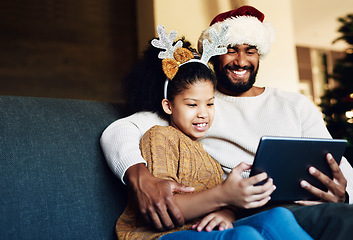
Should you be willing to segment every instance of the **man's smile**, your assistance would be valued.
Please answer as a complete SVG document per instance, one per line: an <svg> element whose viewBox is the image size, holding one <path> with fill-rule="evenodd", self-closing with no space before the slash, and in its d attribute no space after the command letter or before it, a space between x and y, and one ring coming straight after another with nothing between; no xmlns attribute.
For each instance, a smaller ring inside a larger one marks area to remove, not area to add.
<svg viewBox="0 0 353 240"><path fill-rule="evenodd" d="M233 79L236 78L238 80L242 80L244 81L248 79L250 75L251 72L249 67L245 68L236 68L238 69L231 68L233 69L229 68L227 69L229 77Z"/></svg>
<svg viewBox="0 0 353 240"><path fill-rule="evenodd" d="M228 70L234 75L236 76L234 77L240 78L244 78L247 74L248 72L249 74L249 71L245 69L241 69L237 70Z"/></svg>

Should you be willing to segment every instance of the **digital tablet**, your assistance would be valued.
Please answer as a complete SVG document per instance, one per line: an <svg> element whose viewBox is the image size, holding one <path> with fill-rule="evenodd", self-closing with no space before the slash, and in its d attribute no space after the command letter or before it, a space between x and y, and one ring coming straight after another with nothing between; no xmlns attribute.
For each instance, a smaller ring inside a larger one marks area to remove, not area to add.
<svg viewBox="0 0 353 240"><path fill-rule="evenodd" d="M326 160L326 154L331 153L335 160L339 163L344 153L347 144L347 140L337 139L294 138L292 137L274 137L266 136L261 138L250 173L250 176L263 172L267 173L269 177L273 179L276 189L271 196L271 201L284 202L299 200L317 200L316 197L300 186L300 181L305 180L314 186L323 190L328 191L325 186L308 172L308 167L313 166L332 179L332 172Z"/></svg>

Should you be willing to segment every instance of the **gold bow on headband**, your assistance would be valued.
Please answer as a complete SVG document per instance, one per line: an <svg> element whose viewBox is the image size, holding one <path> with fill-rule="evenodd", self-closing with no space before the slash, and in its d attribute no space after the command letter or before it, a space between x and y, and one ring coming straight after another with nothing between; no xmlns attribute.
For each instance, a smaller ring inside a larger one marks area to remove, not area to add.
<svg viewBox="0 0 353 240"><path fill-rule="evenodd" d="M174 59L172 58L166 58L162 60L162 68L165 74L169 79L173 79L177 72L179 68L179 65L188 61L195 57L194 56L192 53L192 52L185 48L179 47L175 50L174 54Z"/></svg>

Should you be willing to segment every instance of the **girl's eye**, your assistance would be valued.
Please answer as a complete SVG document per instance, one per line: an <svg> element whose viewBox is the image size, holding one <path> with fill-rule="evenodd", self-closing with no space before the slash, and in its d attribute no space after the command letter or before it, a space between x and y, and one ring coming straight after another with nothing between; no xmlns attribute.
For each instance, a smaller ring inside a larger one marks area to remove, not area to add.
<svg viewBox="0 0 353 240"><path fill-rule="evenodd" d="M187 104L187 106L192 107L198 106L195 104Z"/></svg>
<svg viewBox="0 0 353 240"><path fill-rule="evenodd" d="M213 103L208 103L207 106L213 106L215 104Z"/></svg>

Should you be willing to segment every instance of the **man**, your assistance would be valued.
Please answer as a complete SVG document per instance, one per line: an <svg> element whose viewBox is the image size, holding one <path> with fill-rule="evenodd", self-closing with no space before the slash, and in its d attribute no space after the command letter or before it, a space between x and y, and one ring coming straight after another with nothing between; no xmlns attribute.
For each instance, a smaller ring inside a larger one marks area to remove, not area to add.
<svg viewBox="0 0 353 240"><path fill-rule="evenodd" d="M233 170L239 172L239 176L248 177L247 170L252 163L259 140L263 135L305 137L331 138L322 119L321 115L310 101L300 94L281 91L277 89L255 87L254 84L259 66L259 59L267 54L274 39L274 31L270 23L263 22L265 16L254 7L244 6L235 10L220 14L209 24L218 30L224 24L230 25L229 32L228 53L217 57L212 60L218 83L215 95L216 116L213 124L205 138L201 140L206 151L222 165L225 175ZM108 162L113 171L134 191L138 199L141 213L159 229L173 228L175 224L183 224L183 218L173 199L173 192L184 191L192 191L192 188L178 185L174 183L154 178L147 170L139 149L139 141L144 132L154 125L167 125L168 123L159 118L156 114L149 112L140 112L111 124L102 135L101 144ZM303 187L317 196L324 202L337 202L333 204L328 203L312 206L290 206L300 225L314 238L331 239L344 239L349 236L353 223L353 205L336 203L348 201L346 191L353 196L353 169L344 157L339 167L333 159L328 155L328 162L333 172L334 180L332 180L314 168L310 168L310 173L316 177L327 186L328 191L324 192L305 182L300 183ZM253 209L263 206L267 201L267 196L252 192L249 178L239 177L239 184L245 190L238 194L244 194L247 200L238 207L245 209ZM208 37L208 28L201 34L199 42ZM312 205L318 203L299 201L303 205ZM346 224L341 224L343 217Z"/></svg>

